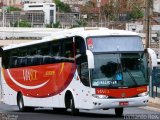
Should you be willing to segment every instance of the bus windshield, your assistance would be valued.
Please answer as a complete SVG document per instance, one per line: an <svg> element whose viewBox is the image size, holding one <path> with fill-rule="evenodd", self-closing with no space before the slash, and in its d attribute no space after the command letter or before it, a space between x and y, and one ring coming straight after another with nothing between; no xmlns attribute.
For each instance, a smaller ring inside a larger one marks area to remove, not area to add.
<svg viewBox="0 0 160 120"><path fill-rule="evenodd" d="M142 53L117 53L111 54L107 53L103 54L101 53L99 54L94 54L94 57L95 67L92 71L92 86L95 87L107 87L111 88L126 87L132 87L146 85L148 84L147 74L146 61L145 55Z"/></svg>
<svg viewBox="0 0 160 120"><path fill-rule="evenodd" d="M132 87L146 85L148 84L147 73L147 64L143 46L141 38L137 36L103 36L101 37L92 37L87 39L88 49L89 49L93 52L94 56L94 62L95 66L91 73L92 85L94 87L107 87L111 88L126 87Z"/></svg>

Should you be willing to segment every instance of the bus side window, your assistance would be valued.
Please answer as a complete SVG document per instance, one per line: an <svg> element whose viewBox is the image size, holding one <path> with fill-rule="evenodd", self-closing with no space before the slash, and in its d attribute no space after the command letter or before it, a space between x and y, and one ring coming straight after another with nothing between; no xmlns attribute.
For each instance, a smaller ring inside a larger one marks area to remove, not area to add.
<svg viewBox="0 0 160 120"><path fill-rule="evenodd" d="M85 53L86 49L85 48L85 44L84 39L80 37L76 37L75 39L75 43L76 55L83 54Z"/></svg>
<svg viewBox="0 0 160 120"><path fill-rule="evenodd" d="M7 66L10 68L17 67L15 66L14 65L16 59L15 58L16 55L17 57L18 49L14 49L10 51L9 65Z"/></svg>
<svg viewBox="0 0 160 120"><path fill-rule="evenodd" d="M27 65L30 66L32 65L32 57L27 57Z"/></svg>
<svg viewBox="0 0 160 120"><path fill-rule="evenodd" d="M10 63L11 61L10 66L12 68L13 68L17 66L17 56L11 56L10 59Z"/></svg>
<svg viewBox="0 0 160 120"><path fill-rule="evenodd" d="M37 57L33 57L32 60L32 65L39 65L40 63L40 59Z"/></svg>
<svg viewBox="0 0 160 120"><path fill-rule="evenodd" d="M24 67L28 65L27 62L28 51L27 47L21 47L23 48L19 48L19 53L18 51L19 55L18 53L19 58L18 59L20 60L17 60L17 65L15 66L20 67Z"/></svg>
<svg viewBox="0 0 160 120"><path fill-rule="evenodd" d="M2 67L7 69L9 65L9 61L10 59L9 54L10 56L9 51L4 51L2 58Z"/></svg>
<svg viewBox="0 0 160 120"><path fill-rule="evenodd" d="M73 38L71 38L64 40L64 42L63 49L64 57L69 58L73 58L74 57L73 44Z"/></svg>
<svg viewBox="0 0 160 120"><path fill-rule="evenodd" d="M49 43L40 43L42 44L38 45L38 50L37 48L38 53L36 54L41 55L49 55L50 54L50 50Z"/></svg>
<svg viewBox="0 0 160 120"><path fill-rule="evenodd" d="M29 50L28 51L28 55L31 56L37 55L37 45L32 45L34 46L28 46Z"/></svg>
<svg viewBox="0 0 160 120"><path fill-rule="evenodd" d="M51 44L51 56L60 56L61 51L60 48L60 43L57 42L59 41L53 41Z"/></svg>
<svg viewBox="0 0 160 120"><path fill-rule="evenodd" d="M21 65L22 67L27 66L27 58L25 57L23 57L21 63Z"/></svg>
<svg viewBox="0 0 160 120"><path fill-rule="evenodd" d="M78 69L77 67L78 71L79 74L80 78L80 79L83 85L88 86L90 86L89 77L89 71L88 66L87 57L88 56L84 55L82 56L78 59L77 60Z"/></svg>
<svg viewBox="0 0 160 120"><path fill-rule="evenodd" d="M22 67L22 59L23 58L19 57L17 59L17 66L15 67Z"/></svg>
<svg viewBox="0 0 160 120"><path fill-rule="evenodd" d="M19 48L18 56L21 57L26 57L28 55L28 51L27 47L23 47L25 48Z"/></svg>

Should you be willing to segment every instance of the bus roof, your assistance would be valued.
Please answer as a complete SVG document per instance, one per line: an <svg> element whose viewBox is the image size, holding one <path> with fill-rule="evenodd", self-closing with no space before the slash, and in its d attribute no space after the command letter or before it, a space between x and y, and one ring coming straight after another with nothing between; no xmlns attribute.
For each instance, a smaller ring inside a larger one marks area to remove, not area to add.
<svg viewBox="0 0 160 120"><path fill-rule="evenodd" d="M92 36L125 36L123 35L132 36L139 36L139 34L138 33L124 30L115 30L106 28L92 27L86 27L88 28L82 27L84 28L79 28L67 29L63 29L65 30L55 32L50 36L45 37L41 40L36 40L31 42L18 44L12 44L8 46L3 47L3 50L11 49L19 47L23 47L24 46L36 44L45 42L49 41L53 41L53 40L65 38L75 36L80 36L84 38Z"/></svg>

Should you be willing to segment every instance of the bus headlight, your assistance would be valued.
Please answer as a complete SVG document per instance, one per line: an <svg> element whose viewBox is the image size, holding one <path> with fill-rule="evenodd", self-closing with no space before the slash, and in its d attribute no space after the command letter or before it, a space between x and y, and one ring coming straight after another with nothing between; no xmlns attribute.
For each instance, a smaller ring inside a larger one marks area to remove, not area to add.
<svg viewBox="0 0 160 120"><path fill-rule="evenodd" d="M109 97L106 95L102 95L92 94L93 97L99 99L107 99Z"/></svg>
<svg viewBox="0 0 160 120"><path fill-rule="evenodd" d="M140 97L147 96L148 94L148 92L144 92L137 95Z"/></svg>

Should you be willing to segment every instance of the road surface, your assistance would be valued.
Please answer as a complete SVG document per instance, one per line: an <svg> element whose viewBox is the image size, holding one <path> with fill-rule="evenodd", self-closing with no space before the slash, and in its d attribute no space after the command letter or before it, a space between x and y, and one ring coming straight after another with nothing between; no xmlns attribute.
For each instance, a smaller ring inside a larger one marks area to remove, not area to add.
<svg viewBox="0 0 160 120"><path fill-rule="evenodd" d="M0 120L6 120L5 118L9 118L7 120L112 120L137 119L137 118L142 119L151 119L153 120L153 118L159 120L160 118L160 110L159 112L157 111L148 110L141 108L134 107L130 108L125 108L124 111L124 115L121 117L116 117L113 109L107 110L94 110L88 111L84 110L80 110L80 114L77 116L72 116L69 111L61 113L57 113L55 112L50 108L39 108L32 112L19 112L17 106L11 106L1 103L0 106Z"/></svg>

